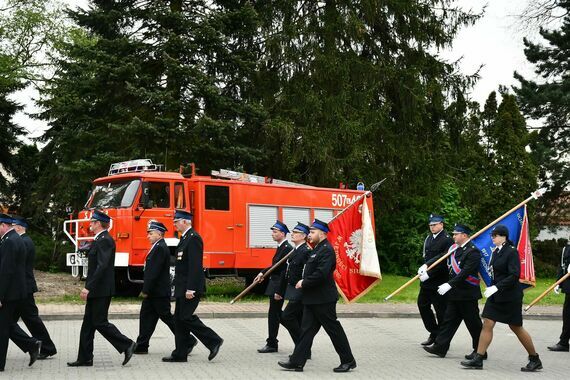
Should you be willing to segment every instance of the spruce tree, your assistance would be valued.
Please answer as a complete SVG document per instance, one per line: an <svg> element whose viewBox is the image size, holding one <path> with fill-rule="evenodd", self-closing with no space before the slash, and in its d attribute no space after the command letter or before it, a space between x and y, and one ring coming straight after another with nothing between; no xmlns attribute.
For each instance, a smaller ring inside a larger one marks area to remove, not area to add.
<svg viewBox="0 0 570 380"><path fill-rule="evenodd" d="M533 151L540 166L540 184L549 190L541 200L541 215L545 217L545 223L551 214L555 217L549 223L556 222L556 218L562 217L568 209L567 202L560 201L561 197L567 190L570 183L570 68L570 0L557 2L557 9L560 13L565 15L558 28L550 30L541 28L540 34L544 41L537 43L524 39L526 59L535 66L535 73L539 76L536 80L527 78L516 72L515 77L520 83L520 87L514 89L525 115L538 121L542 125L532 145Z"/></svg>

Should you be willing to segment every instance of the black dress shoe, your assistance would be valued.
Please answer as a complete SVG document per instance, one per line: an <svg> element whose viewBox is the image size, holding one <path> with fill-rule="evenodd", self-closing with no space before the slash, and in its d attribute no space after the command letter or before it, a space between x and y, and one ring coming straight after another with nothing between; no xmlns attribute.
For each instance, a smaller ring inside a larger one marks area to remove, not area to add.
<svg viewBox="0 0 570 380"><path fill-rule="evenodd" d="M132 342L130 346L125 350L124 355L124 359L122 363L123 366L127 364L129 362L133 355L135 351L136 347L136 343L134 342Z"/></svg>
<svg viewBox="0 0 570 380"><path fill-rule="evenodd" d="M287 370L292 370L298 372L303 372L303 366L296 364L292 363L289 361L280 361L279 360L278 365Z"/></svg>
<svg viewBox="0 0 570 380"><path fill-rule="evenodd" d="M74 362L69 362L68 361L67 366L72 367L89 367L93 366L93 360L85 361L80 361L78 360Z"/></svg>
<svg viewBox="0 0 570 380"><path fill-rule="evenodd" d="M556 352L567 352L570 350L569 346L565 346L560 344L561 343L558 343L552 346L547 346L548 350Z"/></svg>
<svg viewBox="0 0 570 380"><path fill-rule="evenodd" d="M481 355L475 352L472 359L461 361L460 364L464 367L470 369L483 369L483 355Z"/></svg>
<svg viewBox="0 0 570 380"><path fill-rule="evenodd" d="M194 348L198 343L198 342L196 339L189 347L187 353L187 355L190 355Z"/></svg>
<svg viewBox="0 0 570 380"><path fill-rule="evenodd" d="M439 347L434 344L433 346L424 346L423 349L429 353L435 355L440 356L438 357L444 358L446 355L446 351L443 350Z"/></svg>
<svg viewBox="0 0 570 380"><path fill-rule="evenodd" d="M435 336L430 335L426 341L419 343L423 346L429 346L435 343Z"/></svg>
<svg viewBox="0 0 570 380"><path fill-rule="evenodd" d="M42 342L41 341L37 341L33 346L33 347L29 352L29 353L30 358L28 366L32 366L38 358L40 354L41 346Z"/></svg>
<svg viewBox="0 0 570 380"><path fill-rule="evenodd" d="M521 367L521 371L524 372L534 372L538 370L543 369L542 363L540 359L538 354L534 354L536 355L529 355L528 357L529 361L528 363L525 367Z"/></svg>
<svg viewBox="0 0 570 380"><path fill-rule="evenodd" d="M134 354L140 355L144 355L148 354L148 350L138 349L139 348L135 349Z"/></svg>
<svg viewBox="0 0 570 380"><path fill-rule="evenodd" d="M333 371L338 373L341 372L348 372L348 371L357 367L356 362L355 360L351 360L353 361L347 363L343 363L339 366L333 369Z"/></svg>
<svg viewBox="0 0 570 380"><path fill-rule="evenodd" d="M219 350L225 340L221 339L220 340L210 351L208 358L209 361L213 360L217 355L219 351Z"/></svg>
<svg viewBox="0 0 570 380"><path fill-rule="evenodd" d="M265 346L257 350L259 354L260 353L273 353L278 352L278 347L274 346L265 345Z"/></svg>
<svg viewBox="0 0 570 380"><path fill-rule="evenodd" d="M475 349L473 352L464 356L466 358L464 359L470 360L474 359L475 355L477 352ZM488 356L487 352L486 351L484 355L482 355L482 360L487 360Z"/></svg>
<svg viewBox="0 0 570 380"><path fill-rule="evenodd" d="M162 361L165 362L187 362L187 358L185 357L182 358L173 356L171 355L172 356L164 357L163 356Z"/></svg>
<svg viewBox="0 0 570 380"><path fill-rule="evenodd" d="M53 352L41 352L38 356L38 360L44 360L57 354L57 351Z"/></svg>

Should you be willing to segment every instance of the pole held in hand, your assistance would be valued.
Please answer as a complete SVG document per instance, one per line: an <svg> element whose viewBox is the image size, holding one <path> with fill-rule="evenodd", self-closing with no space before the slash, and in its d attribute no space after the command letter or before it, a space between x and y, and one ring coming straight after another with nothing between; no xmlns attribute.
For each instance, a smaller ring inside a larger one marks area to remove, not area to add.
<svg viewBox="0 0 570 380"><path fill-rule="evenodd" d="M549 293L553 290L560 284L570 277L570 272L567 273L567 274L562 277L548 288L540 295L535 299L527 306L524 309L525 313L526 312L533 306L540 301Z"/></svg>

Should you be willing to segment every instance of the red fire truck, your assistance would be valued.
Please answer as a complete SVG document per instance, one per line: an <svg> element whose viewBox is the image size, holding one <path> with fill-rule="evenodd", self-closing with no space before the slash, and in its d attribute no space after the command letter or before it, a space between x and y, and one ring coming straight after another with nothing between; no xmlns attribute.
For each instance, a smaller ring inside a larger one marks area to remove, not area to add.
<svg viewBox="0 0 570 380"><path fill-rule="evenodd" d="M328 221L364 191L314 187L226 170L212 171L211 176L196 175L193 164L190 175L162 171L148 159L139 159L111 165L108 175L95 180L84 209L79 212L78 219L71 219L64 222L64 230L74 245L75 251L67 254L67 265L71 267L73 275L86 277L87 263L86 253L92 240L88 228L90 216L95 208L103 210L113 219L109 230L116 242L116 252L115 261L117 285L123 289L134 283L141 283L143 266L150 245L146 237L147 222L153 219L163 222L168 228L165 239L173 254L179 239L173 225L174 209L190 210L194 215L193 226L204 240L203 264L208 277L225 276L241 276L249 283L260 269L269 266L276 246L271 237L270 228L278 218L292 228L298 221L308 224L315 218ZM368 209L373 210L370 196Z"/></svg>

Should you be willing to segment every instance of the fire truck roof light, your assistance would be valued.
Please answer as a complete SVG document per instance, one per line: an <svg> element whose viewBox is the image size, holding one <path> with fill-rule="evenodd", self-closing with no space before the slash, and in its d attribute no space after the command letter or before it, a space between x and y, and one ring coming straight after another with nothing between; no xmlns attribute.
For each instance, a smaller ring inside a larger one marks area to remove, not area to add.
<svg viewBox="0 0 570 380"><path fill-rule="evenodd" d="M160 171L160 165L156 165L149 159L138 159L116 163L111 164L108 175L110 176L125 173L135 172L154 171Z"/></svg>

